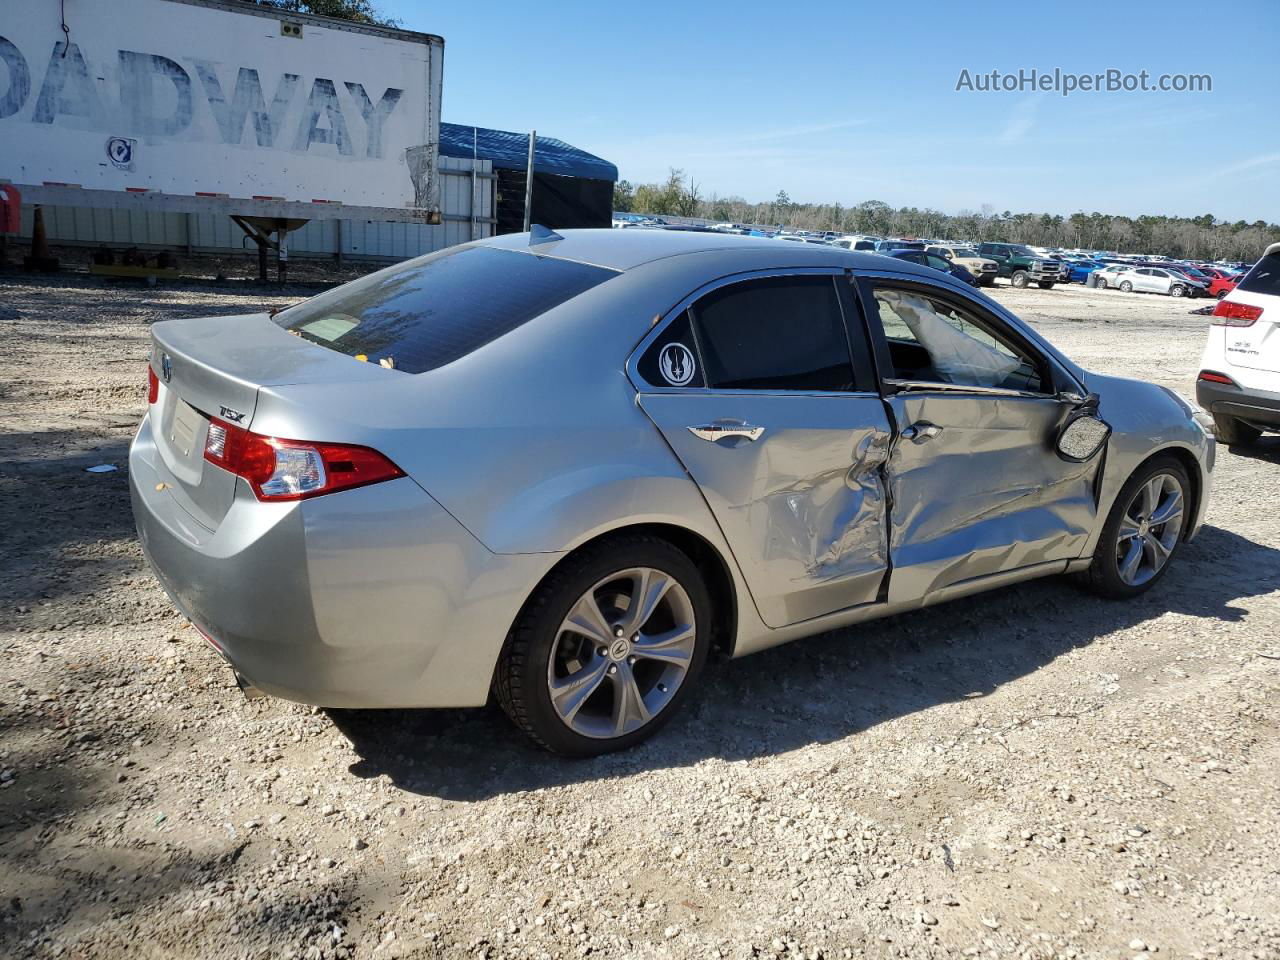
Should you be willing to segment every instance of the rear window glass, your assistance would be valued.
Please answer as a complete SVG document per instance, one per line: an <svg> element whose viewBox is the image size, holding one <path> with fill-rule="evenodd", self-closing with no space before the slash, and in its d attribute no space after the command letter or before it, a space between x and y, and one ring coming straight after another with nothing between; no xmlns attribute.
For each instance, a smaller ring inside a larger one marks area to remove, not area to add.
<svg viewBox="0 0 1280 960"><path fill-rule="evenodd" d="M419 373L443 366L506 334L530 320L616 275L614 271L581 263L488 247L460 247L406 262L356 280L287 309L272 319L280 326L297 335L341 353L411 373Z"/></svg>
<svg viewBox="0 0 1280 960"><path fill-rule="evenodd" d="M1280 254L1273 254L1262 257L1238 285L1238 289L1249 292L1274 295L1280 295Z"/></svg>

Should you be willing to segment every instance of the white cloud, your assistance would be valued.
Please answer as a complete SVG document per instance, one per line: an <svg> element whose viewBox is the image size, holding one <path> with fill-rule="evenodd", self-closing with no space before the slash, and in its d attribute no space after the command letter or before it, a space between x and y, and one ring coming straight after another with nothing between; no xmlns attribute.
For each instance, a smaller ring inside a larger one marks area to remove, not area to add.
<svg viewBox="0 0 1280 960"><path fill-rule="evenodd" d="M1043 95L1032 95L1018 102L1010 112L1006 126L999 136L999 141L1003 143L1017 143L1022 141L1035 125L1035 121L1041 105L1044 99Z"/></svg>

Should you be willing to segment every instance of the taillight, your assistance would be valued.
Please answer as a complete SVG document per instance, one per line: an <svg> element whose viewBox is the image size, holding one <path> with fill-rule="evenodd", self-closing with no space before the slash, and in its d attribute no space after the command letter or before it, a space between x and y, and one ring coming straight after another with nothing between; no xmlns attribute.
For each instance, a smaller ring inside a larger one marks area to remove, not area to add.
<svg viewBox="0 0 1280 960"><path fill-rule="evenodd" d="M1234 386L1238 386L1233 379L1223 374L1212 371L1202 370L1198 376L1198 380Z"/></svg>
<svg viewBox="0 0 1280 960"><path fill-rule="evenodd" d="M147 372L147 387L148 405L156 403L158 398L159 386L159 380L153 368L148 363Z"/></svg>
<svg viewBox="0 0 1280 960"><path fill-rule="evenodd" d="M404 472L383 455L367 447L347 444L313 443L263 436L214 418L210 421L204 454L206 460L245 479L260 501L281 501L298 500L376 483L404 476Z"/></svg>
<svg viewBox="0 0 1280 960"><path fill-rule="evenodd" d="M1235 327L1246 327L1251 325L1263 314L1263 308L1258 306L1226 300L1219 300L1213 311L1211 324L1215 325Z"/></svg>

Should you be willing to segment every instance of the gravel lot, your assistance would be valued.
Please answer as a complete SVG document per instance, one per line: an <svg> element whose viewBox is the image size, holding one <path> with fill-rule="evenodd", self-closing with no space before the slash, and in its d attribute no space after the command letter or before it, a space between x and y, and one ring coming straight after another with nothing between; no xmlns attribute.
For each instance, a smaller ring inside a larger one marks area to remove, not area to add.
<svg viewBox="0 0 1280 960"><path fill-rule="evenodd" d="M1221 450L1208 526L1155 591L1128 605L1099 601L1064 580L1042 581L827 635L710 669L691 709L641 749L593 761L566 762L529 748L497 710L349 713L240 697L220 660L176 613L147 571L134 538L124 469L127 444L142 412L148 324L166 318L256 310L299 296L217 286L159 289L8 277L0 285L0 597L0 957L773 957L1280 958L1280 631L1280 439L1246 451ZM996 294L1088 368L1157 380L1190 394L1207 323L1182 300L1079 288L1017 291L1001 286ZM122 467L112 474L84 472L100 462Z"/></svg>

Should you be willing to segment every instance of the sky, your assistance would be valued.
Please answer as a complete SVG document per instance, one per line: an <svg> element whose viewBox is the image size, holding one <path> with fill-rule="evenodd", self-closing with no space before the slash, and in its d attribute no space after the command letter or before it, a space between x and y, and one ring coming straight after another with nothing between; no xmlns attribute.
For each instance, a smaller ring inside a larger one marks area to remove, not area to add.
<svg viewBox="0 0 1280 960"><path fill-rule="evenodd" d="M1156 7L1116 2L1000 5L981 2L773 2L704 0L638 3L566 0L429 3L420 0L374 0L380 10L409 28L445 37L443 120L553 136L612 161L632 183L658 181L674 166L693 176L702 194L768 200L784 189L793 201L855 203L871 199L950 212L972 210L1182 215L1280 222L1280 106L1273 83L1280 52L1280 1L1260 0L1213 4L1165 0ZM1208 74L1213 82L1209 92L956 91L965 69L976 87L978 75L1058 70L1081 75L1116 70L1123 74Z"/></svg>

